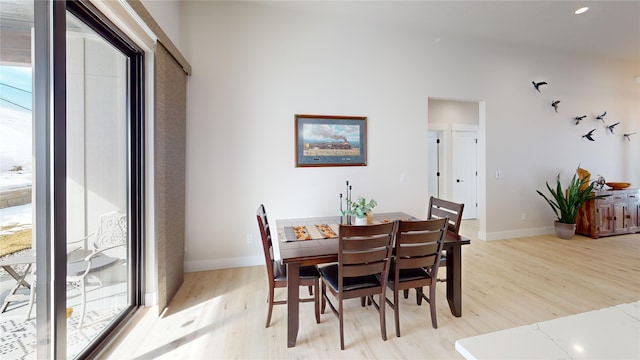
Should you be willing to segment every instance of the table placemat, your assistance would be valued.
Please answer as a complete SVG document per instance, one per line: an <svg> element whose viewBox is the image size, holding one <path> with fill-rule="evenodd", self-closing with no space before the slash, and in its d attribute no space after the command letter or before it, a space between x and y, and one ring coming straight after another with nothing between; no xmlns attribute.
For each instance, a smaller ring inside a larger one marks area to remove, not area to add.
<svg viewBox="0 0 640 360"><path fill-rule="evenodd" d="M338 238L339 227L338 224L309 224L311 225L289 226L284 226L284 242L309 240L316 239Z"/></svg>
<svg viewBox="0 0 640 360"><path fill-rule="evenodd" d="M297 226L285 226L284 228L280 228L280 238L282 242L287 242L313 240L337 238L339 233L339 224L334 224L306 222L302 222ZM409 216L410 217L405 216L399 218L391 217L373 221L372 224L379 224L391 222L397 220L410 220L414 221L419 219Z"/></svg>

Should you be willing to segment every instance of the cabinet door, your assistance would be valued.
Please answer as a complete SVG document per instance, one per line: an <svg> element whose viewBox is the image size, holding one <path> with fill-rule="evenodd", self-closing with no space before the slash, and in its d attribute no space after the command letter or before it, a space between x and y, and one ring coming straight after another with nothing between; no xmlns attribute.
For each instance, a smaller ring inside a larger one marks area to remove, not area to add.
<svg viewBox="0 0 640 360"><path fill-rule="evenodd" d="M627 214L625 214L625 220L627 224L628 231L632 233L635 232L640 232L640 203L630 203L628 209Z"/></svg>
<svg viewBox="0 0 640 360"><path fill-rule="evenodd" d="M613 204L602 204L598 203L596 211L596 218L598 231L600 235L608 235L612 234L614 230L613 223L614 214L613 211Z"/></svg>
<svg viewBox="0 0 640 360"><path fill-rule="evenodd" d="M629 232L640 232L640 192L635 191L628 194L628 207L627 212L625 215L626 226L627 226Z"/></svg>
<svg viewBox="0 0 640 360"><path fill-rule="evenodd" d="M626 233L627 231L626 225L625 216L628 212L626 203L614 203L613 206L613 233Z"/></svg>

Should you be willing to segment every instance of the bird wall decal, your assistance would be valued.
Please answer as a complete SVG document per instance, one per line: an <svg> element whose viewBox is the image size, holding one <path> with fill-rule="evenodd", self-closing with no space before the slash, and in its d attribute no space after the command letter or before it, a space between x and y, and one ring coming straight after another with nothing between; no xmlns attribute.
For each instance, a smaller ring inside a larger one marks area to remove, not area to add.
<svg viewBox="0 0 640 360"><path fill-rule="evenodd" d="M580 121L581 121L585 118L586 118L587 115L583 115L583 116L574 117L575 123L575 125L578 125Z"/></svg>
<svg viewBox="0 0 640 360"><path fill-rule="evenodd" d="M635 132L631 133L622 134L624 135L622 136L630 142L630 138L632 134L633 135L637 133Z"/></svg>
<svg viewBox="0 0 640 360"><path fill-rule="evenodd" d="M604 117L606 116L607 112L606 110L604 113L596 117L596 120L601 120L604 124Z"/></svg>
<svg viewBox="0 0 640 360"><path fill-rule="evenodd" d="M549 84L548 83L543 81L539 82L532 81L532 83L535 89L540 93L541 93L540 88L540 86L545 85Z"/></svg>
<svg viewBox="0 0 640 360"><path fill-rule="evenodd" d="M590 141L595 141L594 137L593 139L593 134L596 129L593 129L591 130L586 134L581 137L586 138Z"/></svg>
<svg viewBox="0 0 640 360"><path fill-rule="evenodd" d="M552 102L551 106L554 108L556 113L558 112L558 106L560 102L560 100L556 100Z"/></svg>
<svg viewBox="0 0 640 360"><path fill-rule="evenodd" d="M611 125L608 125L607 127L611 133L612 135L614 132L614 127L621 123L619 122L616 123Z"/></svg>

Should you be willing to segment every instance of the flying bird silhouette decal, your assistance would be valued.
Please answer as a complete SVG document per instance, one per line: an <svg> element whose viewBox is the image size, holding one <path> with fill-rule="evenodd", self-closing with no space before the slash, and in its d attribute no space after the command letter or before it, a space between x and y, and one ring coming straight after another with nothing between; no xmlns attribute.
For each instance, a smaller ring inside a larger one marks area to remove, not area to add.
<svg viewBox="0 0 640 360"><path fill-rule="evenodd" d="M619 124L621 123L619 122L616 123L608 126L607 127L612 134L614 133L614 127L618 125Z"/></svg>
<svg viewBox="0 0 640 360"><path fill-rule="evenodd" d="M556 113L558 112L558 106L560 102L560 100L556 100L552 102L551 106L554 108Z"/></svg>
<svg viewBox="0 0 640 360"><path fill-rule="evenodd" d="M607 112L606 110L604 113L596 117L596 120L601 120L604 124L604 117L606 116Z"/></svg>
<svg viewBox="0 0 640 360"><path fill-rule="evenodd" d="M586 134L581 137L586 138L590 141L595 141L595 140L592 136L594 132L597 129L593 129Z"/></svg>
<svg viewBox="0 0 640 360"><path fill-rule="evenodd" d="M536 90L540 93L540 86L545 85L549 84L548 83L543 81L539 82L532 81L532 83Z"/></svg>
<svg viewBox="0 0 640 360"><path fill-rule="evenodd" d="M586 115L582 115L584 116L579 116L574 118L575 122L576 121L575 125L578 125L580 121L582 121L585 117L586 119Z"/></svg>
<svg viewBox="0 0 640 360"><path fill-rule="evenodd" d="M623 137L629 141L630 143L630 139L631 135L633 135L637 133L635 132L633 133L629 133L623 134Z"/></svg>

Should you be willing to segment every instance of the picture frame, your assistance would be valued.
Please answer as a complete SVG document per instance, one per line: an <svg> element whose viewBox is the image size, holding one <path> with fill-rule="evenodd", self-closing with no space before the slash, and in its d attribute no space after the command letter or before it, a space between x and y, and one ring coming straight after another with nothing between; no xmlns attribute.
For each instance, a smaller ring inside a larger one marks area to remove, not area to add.
<svg viewBox="0 0 640 360"><path fill-rule="evenodd" d="M367 117L359 116L306 115L295 114L295 161L296 167L350 166L366 166L367 162Z"/></svg>

